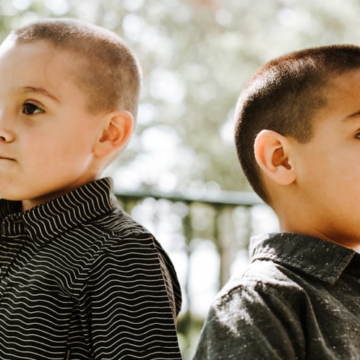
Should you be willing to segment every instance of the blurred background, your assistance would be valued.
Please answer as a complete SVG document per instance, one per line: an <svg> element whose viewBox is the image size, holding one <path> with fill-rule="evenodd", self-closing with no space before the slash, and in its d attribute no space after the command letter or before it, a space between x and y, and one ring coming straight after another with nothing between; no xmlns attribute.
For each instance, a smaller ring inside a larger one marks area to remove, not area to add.
<svg viewBox="0 0 360 360"><path fill-rule="evenodd" d="M182 287L184 302L178 322L178 332L184 360L191 359L207 311L216 294L230 276L243 270L248 262L248 244L250 236L263 232L277 231L278 226L274 213L253 194L240 169L233 144L234 108L238 96L244 84L259 66L271 59L288 52L308 47L340 43L360 43L360 1L353 0L153 0L0 0L0 36L2 41L10 30L44 17L73 17L101 25L119 34L138 56L143 70L143 84L136 131L129 145L117 162L105 174L113 176L119 201L127 212L156 235L174 262Z"/></svg>

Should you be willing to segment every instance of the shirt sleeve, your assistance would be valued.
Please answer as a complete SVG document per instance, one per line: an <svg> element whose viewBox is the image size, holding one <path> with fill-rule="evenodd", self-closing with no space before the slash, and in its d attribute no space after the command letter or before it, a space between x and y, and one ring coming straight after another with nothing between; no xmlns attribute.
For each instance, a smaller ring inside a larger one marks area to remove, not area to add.
<svg viewBox="0 0 360 360"><path fill-rule="evenodd" d="M139 245L139 241L133 241L129 239L121 244L117 243L103 251L95 258L80 297L80 304L83 327L84 332L95 360L112 359L181 359L176 332L176 327L160 262L159 257L150 240Z"/></svg>
<svg viewBox="0 0 360 360"><path fill-rule="evenodd" d="M281 292L273 288L264 288L261 283L253 287L238 287L215 301L210 310L202 331L194 360L205 360L246 359L250 360L257 359L286 360L305 359L305 341L300 318Z"/></svg>

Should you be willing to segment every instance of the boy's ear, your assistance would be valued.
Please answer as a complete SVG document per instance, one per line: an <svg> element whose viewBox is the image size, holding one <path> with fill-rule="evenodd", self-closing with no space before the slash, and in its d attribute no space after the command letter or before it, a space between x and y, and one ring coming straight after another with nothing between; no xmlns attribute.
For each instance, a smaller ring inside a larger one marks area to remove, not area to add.
<svg viewBox="0 0 360 360"><path fill-rule="evenodd" d="M105 116L105 126L99 139L95 147L94 152L97 156L102 157L112 154L124 147L127 143L131 136L134 126L134 120L132 115L127 111L115 111L110 113Z"/></svg>
<svg viewBox="0 0 360 360"><path fill-rule="evenodd" d="M295 181L297 176L293 160L291 156L291 144L288 138L285 137L274 131L268 130L262 130L257 136L255 140L254 148L256 161L265 175L279 185L289 185Z"/></svg>

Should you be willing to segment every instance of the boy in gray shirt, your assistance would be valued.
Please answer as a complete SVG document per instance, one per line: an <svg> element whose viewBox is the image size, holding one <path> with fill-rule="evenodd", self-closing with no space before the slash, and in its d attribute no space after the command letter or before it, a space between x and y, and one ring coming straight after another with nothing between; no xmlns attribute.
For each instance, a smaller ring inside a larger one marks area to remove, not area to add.
<svg viewBox="0 0 360 360"><path fill-rule="evenodd" d="M258 195L273 208L278 217L281 233L265 234L251 240L251 263L247 270L231 279L217 297L211 308L202 331L195 359L219 360L224 359L302 359L360 359L360 255L355 251L360 245L359 219L360 206L360 47L348 45L337 45L304 50L286 55L272 61L260 68L241 93L237 107L237 121L235 138L239 159L245 174Z"/></svg>

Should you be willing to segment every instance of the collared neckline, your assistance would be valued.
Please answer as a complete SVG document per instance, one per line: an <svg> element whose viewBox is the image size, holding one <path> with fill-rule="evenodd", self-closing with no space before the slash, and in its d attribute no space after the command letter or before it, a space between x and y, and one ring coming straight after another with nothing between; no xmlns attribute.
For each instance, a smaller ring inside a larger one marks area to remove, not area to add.
<svg viewBox="0 0 360 360"><path fill-rule="evenodd" d="M360 257L355 251L328 241L318 238L306 235L293 233L273 233L271 234L264 234L251 239L250 247L251 261L262 260L270 260L283 265L294 268L302 272L317 278L333 285L349 265L352 260L359 261Z"/></svg>
<svg viewBox="0 0 360 360"><path fill-rule="evenodd" d="M1 231L3 235L14 235L26 232L34 240L45 242L51 238L58 236L62 233L96 219L114 210L118 205L115 197L113 194L113 182L111 178L107 177L84 185L62 196L28 210L21 212L21 202L10 201L2 199L0 201L0 220L2 220L2 226Z"/></svg>

